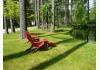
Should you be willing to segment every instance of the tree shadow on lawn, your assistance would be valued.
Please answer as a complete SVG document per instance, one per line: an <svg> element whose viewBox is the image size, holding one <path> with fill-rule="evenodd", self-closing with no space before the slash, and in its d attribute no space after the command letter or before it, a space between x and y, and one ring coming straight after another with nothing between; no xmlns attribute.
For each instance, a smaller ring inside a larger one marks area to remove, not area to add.
<svg viewBox="0 0 100 70"><path fill-rule="evenodd" d="M53 37L59 34L66 35L70 35L69 32L69 30L66 31L62 29L58 30L56 30L55 33L49 33L51 34L40 32L41 33L36 33L32 32L29 34L33 35L36 35L40 37ZM59 39L63 39L63 37L59 38L61 37L56 37Z"/></svg>
<svg viewBox="0 0 100 70"><path fill-rule="evenodd" d="M70 30L65 29L58 29L54 31L57 32L66 32Z"/></svg>
<svg viewBox="0 0 100 70"><path fill-rule="evenodd" d="M3 56L3 60L4 62L10 60L24 56L29 54L31 50L27 52L25 51L20 52L9 55L5 56Z"/></svg>
<svg viewBox="0 0 100 70"><path fill-rule="evenodd" d="M55 64L56 63L62 59L68 56L81 47L87 43L88 42L83 42L79 44L78 45L72 48L67 51L66 51L63 53L57 56L55 56L55 57L50 59L50 60L43 62L36 66L30 69L31 70L43 70L51 65Z"/></svg>
<svg viewBox="0 0 100 70"><path fill-rule="evenodd" d="M59 44L72 42L75 40L72 38L68 38L70 39L64 39L60 41L56 42L56 44Z"/></svg>
<svg viewBox="0 0 100 70"><path fill-rule="evenodd" d="M50 50L50 49L46 49L46 48L40 50L33 50L33 49L27 51L22 51L22 52L14 53L15 54L7 55L7 56L3 56L3 61L5 62L5 61L8 61L13 59L20 58L21 57L32 53L36 53L37 51L47 51L47 50ZM51 49L52 49L52 48Z"/></svg>

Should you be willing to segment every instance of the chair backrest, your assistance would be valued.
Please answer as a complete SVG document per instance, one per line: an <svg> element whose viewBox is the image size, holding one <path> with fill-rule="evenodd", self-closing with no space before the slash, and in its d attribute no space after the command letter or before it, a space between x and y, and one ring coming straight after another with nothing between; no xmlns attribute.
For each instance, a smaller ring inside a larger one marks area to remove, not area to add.
<svg viewBox="0 0 100 70"><path fill-rule="evenodd" d="M29 32L25 31L27 32L24 33L26 37L31 43L32 45L33 41L32 38Z"/></svg>

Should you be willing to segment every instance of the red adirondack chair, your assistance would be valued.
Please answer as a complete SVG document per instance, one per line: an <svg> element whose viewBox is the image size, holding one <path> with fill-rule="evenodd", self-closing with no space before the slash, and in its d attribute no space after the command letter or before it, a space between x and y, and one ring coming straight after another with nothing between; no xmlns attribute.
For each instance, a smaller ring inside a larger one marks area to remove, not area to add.
<svg viewBox="0 0 100 70"><path fill-rule="evenodd" d="M27 39L28 39L27 43L30 42L34 42L39 41L39 37L36 35L30 35L30 33L26 31L25 33L24 33Z"/></svg>
<svg viewBox="0 0 100 70"><path fill-rule="evenodd" d="M56 45L52 42L50 42L46 39L39 40L39 37L35 35L31 36L29 32L25 32L25 35L28 40L29 43L30 41L31 45L31 47L27 50L29 50L34 47L34 48L39 49L43 49L45 46L52 47Z"/></svg>

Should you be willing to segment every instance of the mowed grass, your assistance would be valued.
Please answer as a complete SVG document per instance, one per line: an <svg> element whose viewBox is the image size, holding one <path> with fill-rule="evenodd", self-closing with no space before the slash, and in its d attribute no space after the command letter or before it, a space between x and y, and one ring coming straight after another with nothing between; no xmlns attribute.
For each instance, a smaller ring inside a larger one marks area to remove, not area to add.
<svg viewBox="0 0 100 70"><path fill-rule="evenodd" d="M67 28L57 29L55 33L48 33L41 30L37 30L33 28L34 29L29 29L30 34L31 33L38 33L38 34L41 39L46 38L50 41L57 43L57 46L51 49L44 51L38 51L34 53L33 52L29 53L23 52L30 47L30 44L28 44L23 40L20 39L20 32L13 33L6 35L8 34L4 34L4 39L3 56L3 66L4 70L96 70L96 46L95 42L91 42L87 43L81 40L78 40L71 37L68 32L69 32L70 29Z"/></svg>

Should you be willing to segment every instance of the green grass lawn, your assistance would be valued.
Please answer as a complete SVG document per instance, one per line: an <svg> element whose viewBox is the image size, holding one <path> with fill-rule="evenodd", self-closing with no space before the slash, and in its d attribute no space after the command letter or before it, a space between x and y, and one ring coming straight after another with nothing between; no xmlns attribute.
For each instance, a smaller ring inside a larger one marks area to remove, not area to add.
<svg viewBox="0 0 100 70"><path fill-rule="evenodd" d="M23 52L30 47L30 44L26 44L25 41L20 39L20 34L19 32L8 34L4 34L4 39L3 56L4 60L3 65L4 70L96 70L96 46L95 42L91 42L87 43L81 40L78 40L71 37L68 33L70 29L66 28L68 29L65 28L57 30L56 31L55 33L49 33L44 32L41 30L37 30L33 28L28 31L31 33L38 33L39 36L42 40L42 38L46 38L50 41L56 42L57 44L57 46L51 49L44 51L38 51L34 53L29 53Z"/></svg>

